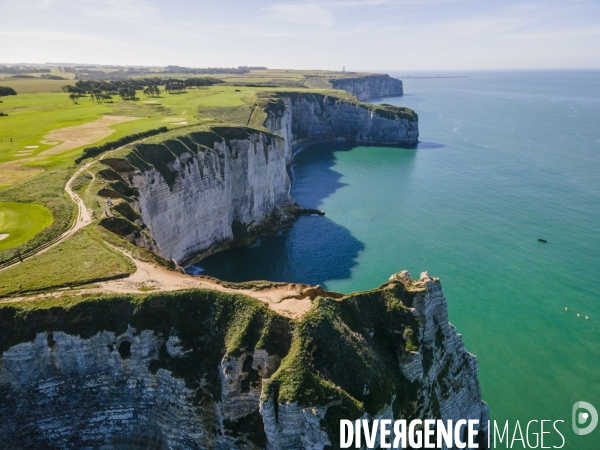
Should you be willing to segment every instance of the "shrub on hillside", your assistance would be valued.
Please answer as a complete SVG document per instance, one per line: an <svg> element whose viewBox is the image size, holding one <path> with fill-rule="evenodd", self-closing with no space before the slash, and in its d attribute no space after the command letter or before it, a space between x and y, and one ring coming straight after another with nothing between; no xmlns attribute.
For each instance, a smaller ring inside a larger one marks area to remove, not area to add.
<svg viewBox="0 0 600 450"><path fill-rule="evenodd" d="M13 88L4 86L0 86L0 97L2 96L17 95L16 91Z"/></svg>

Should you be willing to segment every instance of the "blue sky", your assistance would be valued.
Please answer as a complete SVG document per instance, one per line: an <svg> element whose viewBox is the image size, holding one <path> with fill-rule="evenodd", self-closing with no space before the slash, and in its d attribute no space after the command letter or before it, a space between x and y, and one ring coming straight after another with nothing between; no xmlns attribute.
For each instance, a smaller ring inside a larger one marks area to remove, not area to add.
<svg viewBox="0 0 600 450"><path fill-rule="evenodd" d="M509 1L473 0L343 0L297 1L215 0L0 0L0 62L63 62L138 65L178 65L198 67L215 66L262 65L272 68L322 69L373 70L457 70L482 69L583 68L600 68L600 1L578 0Z"/></svg>

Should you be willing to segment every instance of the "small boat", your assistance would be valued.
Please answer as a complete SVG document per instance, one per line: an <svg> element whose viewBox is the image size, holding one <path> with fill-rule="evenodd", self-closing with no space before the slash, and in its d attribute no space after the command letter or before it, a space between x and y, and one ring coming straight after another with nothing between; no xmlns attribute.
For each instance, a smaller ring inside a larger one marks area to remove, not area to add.
<svg viewBox="0 0 600 450"><path fill-rule="evenodd" d="M548 240L541 238L536 239L540 242L546 243L547 241Z"/></svg>

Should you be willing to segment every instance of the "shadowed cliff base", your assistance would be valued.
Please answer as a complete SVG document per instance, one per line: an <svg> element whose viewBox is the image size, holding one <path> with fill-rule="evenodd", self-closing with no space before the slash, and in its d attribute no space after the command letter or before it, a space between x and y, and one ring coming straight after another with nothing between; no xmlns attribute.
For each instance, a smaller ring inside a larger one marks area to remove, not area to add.
<svg viewBox="0 0 600 450"><path fill-rule="evenodd" d="M261 237L259 242L247 248L228 251L205 258L199 264L189 268L190 273L199 273L216 277L223 280L239 282L260 279L327 285L327 281L352 278L352 270L357 264L357 258L365 248L364 243L352 235L348 229L336 223L326 216L313 217L309 216L300 218L291 229L286 229L276 236ZM292 169L292 196L303 207L308 208L323 209L324 200L346 185L341 182L342 174L333 169L337 161L336 152L346 152L355 148L355 144L348 142L329 142L306 146L303 150L295 153ZM415 151L406 151L398 149L406 154L406 164L409 168L415 155ZM204 271L198 272L199 267Z"/></svg>
<svg viewBox="0 0 600 450"><path fill-rule="evenodd" d="M364 250L364 244L357 239L344 227L337 224L325 216L303 216L298 219L290 229L286 229L275 236L263 236L254 244L248 247L224 252L205 258L198 264L188 268L189 272L213 276L222 280L239 282L260 279L275 281L302 282L313 285L325 284L327 280L349 279L360 251ZM332 169L336 162L335 151L350 151L356 145L349 142L327 142L323 143L308 144L294 153L294 163L291 168L292 188L292 196L302 207L320 209L324 200L346 185L339 181L343 175Z"/></svg>
<svg viewBox="0 0 600 450"><path fill-rule="evenodd" d="M327 280L351 278L351 269L357 264L356 259L360 251L364 250L363 243L354 238L346 228L336 224L325 216L313 217L300 217L292 228L284 230L279 235L261 237L257 243L245 248L226 251L206 258L198 264L188 268L190 272L201 267L205 271L200 274L213 276L222 280L239 282L260 279L275 281L301 282L313 285L324 284ZM302 241L305 235L311 235L310 241ZM339 262L335 265L328 264L333 259Z"/></svg>

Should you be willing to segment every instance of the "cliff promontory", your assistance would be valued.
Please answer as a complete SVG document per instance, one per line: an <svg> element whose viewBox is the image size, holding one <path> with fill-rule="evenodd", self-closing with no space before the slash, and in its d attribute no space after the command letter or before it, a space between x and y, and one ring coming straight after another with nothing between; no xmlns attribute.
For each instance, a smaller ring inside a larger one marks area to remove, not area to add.
<svg viewBox="0 0 600 450"><path fill-rule="evenodd" d="M182 263L227 248L248 244L253 236L277 225L291 223L300 209L290 196L290 181L287 170L292 158L292 145L301 143L341 139L363 144L402 145L416 145L418 138L418 117L411 109L391 106L376 106L321 94L290 92L280 92L259 96L249 121L256 127L184 127L118 151L100 161L111 168L101 173L107 180L106 186L99 194L104 197L123 199L135 211L128 216L104 219L102 224L132 241L157 251L164 257Z"/></svg>
<svg viewBox="0 0 600 450"><path fill-rule="evenodd" d="M359 103L321 94L294 92L283 92L260 96L256 106L267 113L263 124L269 131L283 137L288 146L300 143L324 140L345 140L363 144L394 145L415 145L418 141L418 117L414 111L408 108L385 105L377 106L365 103Z"/></svg>
<svg viewBox="0 0 600 450"><path fill-rule="evenodd" d="M343 78L331 80L332 86L336 89L341 89L349 92L357 97L361 101L366 101L378 98L399 96L403 96L403 84L401 80L393 78L386 74L376 74L350 78Z"/></svg>
<svg viewBox="0 0 600 450"><path fill-rule="evenodd" d="M487 424L487 406L481 401L476 358L465 350L462 340L448 321L446 304L439 281L425 273L416 282L404 271L374 291L346 295L339 300L317 296L308 312L298 321L271 312L262 302L239 295L197 290L134 296L126 295L71 299L45 299L3 304L0 308L0 429L3 445L12 448L58 448L62 449L133 448L296 449L339 448L339 419L478 419Z"/></svg>

